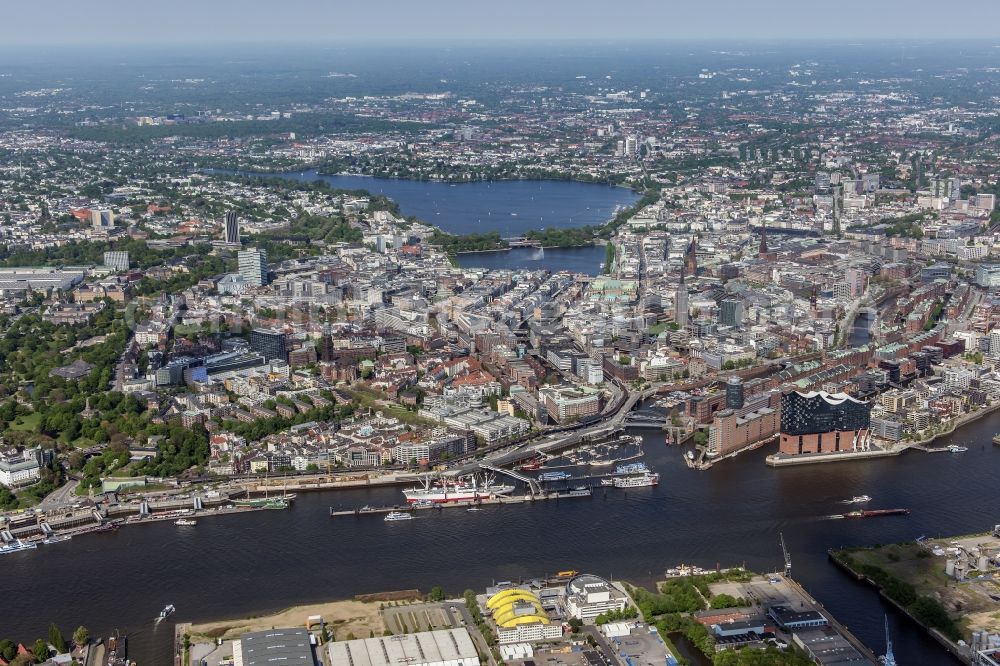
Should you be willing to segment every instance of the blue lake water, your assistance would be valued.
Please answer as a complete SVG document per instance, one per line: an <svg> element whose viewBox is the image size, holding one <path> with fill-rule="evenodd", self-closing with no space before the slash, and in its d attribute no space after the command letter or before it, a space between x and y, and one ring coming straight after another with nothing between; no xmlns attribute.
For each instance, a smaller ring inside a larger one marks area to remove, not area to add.
<svg viewBox="0 0 1000 666"><path fill-rule="evenodd" d="M398 203L403 214L414 217L454 234L482 233L496 231L507 237L550 227L561 228L603 224L613 216L616 207L632 205L639 197L629 189L598 184L563 181L505 181L450 184L437 182L378 178L350 175L320 175L314 170L268 175L289 179L307 181L323 180L335 188L362 189L389 197Z"/></svg>

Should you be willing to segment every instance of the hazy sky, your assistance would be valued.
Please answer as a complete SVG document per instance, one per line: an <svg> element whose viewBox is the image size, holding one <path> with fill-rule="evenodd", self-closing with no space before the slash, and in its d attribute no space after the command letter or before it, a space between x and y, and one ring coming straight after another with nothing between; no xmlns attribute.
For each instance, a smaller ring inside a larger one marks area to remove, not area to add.
<svg viewBox="0 0 1000 666"><path fill-rule="evenodd" d="M963 0L955 3L936 0L838 0L829 3L804 0L180 0L3 0L0 4L0 45L82 43L103 49L114 49L114 43L325 40L537 38L735 38L990 38L1000 38L1000 0Z"/></svg>

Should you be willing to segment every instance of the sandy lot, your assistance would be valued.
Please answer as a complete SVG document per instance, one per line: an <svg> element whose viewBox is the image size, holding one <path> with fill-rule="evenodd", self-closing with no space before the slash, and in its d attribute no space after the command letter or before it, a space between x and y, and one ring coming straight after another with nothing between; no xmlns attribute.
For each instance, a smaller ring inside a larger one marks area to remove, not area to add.
<svg viewBox="0 0 1000 666"><path fill-rule="evenodd" d="M192 625L191 634L193 641L220 638L228 639L237 638L245 632L277 628L304 627L309 616L321 615L338 640L344 640L350 632L357 638L367 638L373 630L376 635L381 635L385 628L379 610L379 602L343 601L332 602L292 607L275 614L259 617L218 621Z"/></svg>

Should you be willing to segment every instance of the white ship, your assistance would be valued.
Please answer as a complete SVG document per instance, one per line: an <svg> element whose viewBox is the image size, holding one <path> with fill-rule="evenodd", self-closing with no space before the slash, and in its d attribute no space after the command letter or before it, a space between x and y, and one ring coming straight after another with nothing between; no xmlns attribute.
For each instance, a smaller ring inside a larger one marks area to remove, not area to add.
<svg viewBox="0 0 1000 666"><path fill-rule="evenodd" d="M869 502L872 498L867 495L863 495L859 496L856 496L842 502L842 503L847 504L853 504L864 503Z"/></svg>
<svg viewBox="0 0 1000 666"><path fill-rule="evenodd" d="M387 514L383 520L387 522L409 520L414 519L412 515L408 513L392 511Z"/></svg>
<svg viewBox="0 0 1000 666"><path fill-rule="evenodd" d="M11 543L0 545L0 554L6 554L28 550L36 549L38 544L31 542L24 542L20 540L16 540Z"/></svg>
<svg viewBox="0 0 1000 666"><path fill-rule="evenodd" d="M659 473L645 472L641 474L622 476L617 476L613 478L613 486L617 488L626 488L645 487L657 485L659 481Z"/></svg>
<svg viewBox="0 0 1000 666"><path fill-rule="evenodd" d="M408 503L432 502L437 503L468 501L500 495L508 495L514 491L514 486L497 483L493 476L485 476L481 481L474 476L461 477L455 481L441 481L431 484L430 479L426 477L422 486L404 490L403 493Z"/></svg>

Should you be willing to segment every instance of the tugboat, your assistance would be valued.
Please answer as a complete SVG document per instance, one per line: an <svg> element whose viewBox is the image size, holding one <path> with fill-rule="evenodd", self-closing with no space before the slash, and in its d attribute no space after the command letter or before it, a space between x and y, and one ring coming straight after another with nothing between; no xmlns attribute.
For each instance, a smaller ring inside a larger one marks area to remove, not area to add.
<svg viewBox="0 0 1000 666"><path fill-rule="evenodd" d="M168 603L161 611L158 619L162 620L174 613L176 609L174 605Z"/></svg>

